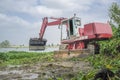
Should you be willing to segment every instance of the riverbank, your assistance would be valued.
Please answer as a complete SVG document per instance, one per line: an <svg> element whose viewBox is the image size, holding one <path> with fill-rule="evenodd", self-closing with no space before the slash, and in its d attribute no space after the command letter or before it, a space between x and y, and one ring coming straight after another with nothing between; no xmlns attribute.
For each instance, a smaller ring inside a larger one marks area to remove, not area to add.
<svg viewBox="0 0 120 80"><path fill-rule="evenodd" d="M1 58L0 63L0 75L1 79L9 80L10 79L18 79L22 80L26 79L39 80L54 80L54 78L61 80L63 80L61 79L69 80L76 77L76 74L80 71L87 71L91 68L88 62L80 61L75 61L71 59L70 60L66 59L55 59L53 55L53 52L39 53L28 52L20 51L22 52L14 51L9 51L11 52L1 53L0 54L0 60ZM17 76L14 76L15 75Z"/></svg>
<svg viewBox="0 0 120 80"><path fill-rule="evenodd" d="M115 73L119 70L120 64L120 55L118 55L114 56L114 58L110 56L106 56L102 54L91 56L86 57L82 58L78 58L62 59L58 59L54 58L54 53L52 52L42 52L38 53L34 52L14 51L9 51L11 52L1 52L0 55L0 78L3 80L8 80L12 79L21 80L57 80L93 80L94 77L97 72L102 68L108 68ZM112 80L116 80L116 77L114 77L110 79ZM120 79L119 77L118 77L117 76L118 80Z"/></svg>

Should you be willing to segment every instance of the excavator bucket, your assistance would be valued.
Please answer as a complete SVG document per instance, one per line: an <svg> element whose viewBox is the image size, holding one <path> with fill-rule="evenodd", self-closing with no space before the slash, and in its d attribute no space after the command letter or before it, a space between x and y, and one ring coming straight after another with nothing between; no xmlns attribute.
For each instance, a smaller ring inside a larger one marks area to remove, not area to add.
<svg viewBox="0 0 120 80"><path fill-rule="evenodd" d="M45 48L45 47L47 40L46 39L42 39L42 40L39 38L30 38L29 43L29 50L44 50Z"/></svg>

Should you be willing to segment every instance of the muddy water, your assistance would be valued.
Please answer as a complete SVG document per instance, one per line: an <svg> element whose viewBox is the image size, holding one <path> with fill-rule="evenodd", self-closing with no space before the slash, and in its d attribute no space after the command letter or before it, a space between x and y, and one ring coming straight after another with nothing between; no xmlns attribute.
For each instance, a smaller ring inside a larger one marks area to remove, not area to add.
<svg viewBox="0 0 120 80"><path fill-rule="evenodd" d="M63 78L65 80L69 80L74 77L75 77L77 73L81 71L85 71L85 72L91 69L90 65L88 64L90 63L79 61L80 62L70 61L58 61L56 62L51 62L39 63L32 65L23 65L15 66L11 65L13 66L8 66L5 68L1 68L0 71L0 80L46 80L50 79L55 80L58 78Z"/></svg>

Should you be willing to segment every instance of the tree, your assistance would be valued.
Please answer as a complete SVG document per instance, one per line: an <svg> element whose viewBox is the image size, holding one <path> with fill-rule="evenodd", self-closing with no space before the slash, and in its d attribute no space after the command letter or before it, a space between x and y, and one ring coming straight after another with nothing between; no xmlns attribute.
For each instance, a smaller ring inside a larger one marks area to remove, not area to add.
<svg viewBox="0 0 120 80"><path fill-rule="evenodd" d="M111 19L115 24L117 28L115 32L115 36L116 38L120 38L120 7L117 3L113 3L110 8L109 11L109 15ZM112 22L110 23L113 25L114 25Z"/></svg>
<svg viewBox="0 0 120 80"><path fill-rule="evenodd" d="M10 42L7 40L4 41L0 43L0 47L5 48L10 47Z"/></svg>
<svg viewBox="0 0 120 80"><path fill-rule="evenodd" d="M109 15L112 21L114 21L119 27L120 25L120 7L117 3L113 3L109 10Z"/></svg>
<svg viewBox="0 0 120 80"><path fill-rule="evenodd" d="M106 41L102 41L100 42L100 46L102 46L101 49L101 53L108 54L106 55L112 54L116 54L120 53L120 51L118 50L120 46L120 7L117 3L113 3L110 7L109 10L109 14L110 20L111 18L110 24L112 28L113 33L113 37L110 39Z"/></svg>

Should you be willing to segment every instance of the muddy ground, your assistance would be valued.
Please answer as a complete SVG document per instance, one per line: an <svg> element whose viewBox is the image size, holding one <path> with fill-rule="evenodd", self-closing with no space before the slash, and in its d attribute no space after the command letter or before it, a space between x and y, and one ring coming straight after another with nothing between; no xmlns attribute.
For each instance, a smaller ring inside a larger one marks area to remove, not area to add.
<svg viewBox="0 0 120 80"><path fill-rule="evenodd" d="M74 77L78 74L78 72L82 71L86 72L91 69L90 64L88 62L80 61L74 61L62 60L62 61L46 62L40 62L33 65L34 64L24 65L10 65L6 67L2 68L1 66L0 71L0 80L57 80L57 78L63 78L65 80L69 80Z"/></svg>

